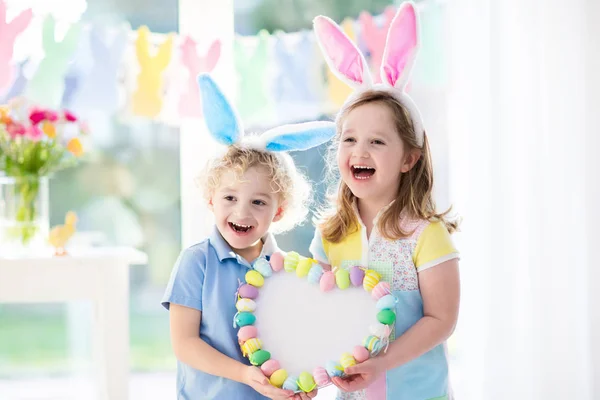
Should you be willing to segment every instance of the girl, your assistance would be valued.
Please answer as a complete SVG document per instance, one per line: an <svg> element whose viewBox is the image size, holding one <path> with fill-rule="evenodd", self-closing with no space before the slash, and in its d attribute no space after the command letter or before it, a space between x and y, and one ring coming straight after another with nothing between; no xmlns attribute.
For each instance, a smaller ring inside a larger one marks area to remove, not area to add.
<svg viewBox="0 0 600 400"><path fill-rule="evenodd" d="M251 366L241 353L233 321L236 311L234 298L239 283L258 258L267 257L278 248L271 231L289 229L305 217L309 188L307 183L295 167L291 157L281 150L305 150L329 140L336 132L332 122L319 122L290 125L273 129L257 137L244 137L242 127L229 103L210 77L204 75L199 77L205 120L210 133L219 141L228 146L226 152L209 163L201 180L207 202L215 217L215 229L209 238L183 251L174 268L162 303L170 312L171 336L173 348L178 361L177 388L177 399L242 399L246 400L270 398L276 399L297 398L306 399L314 397L316 393L294 395L291 391L272 387L259 368Z"/></svg>
<svg viewBox="0 0 600 400"><path fill-rule="evenodd" d="M418 110L404 89L417 49L417 17L412 3L403 3L390 26L381 70L382 84L373 84L364 57L334 22L325 17L317 17L313 24L322 50L330 67L338 76L356 89L343 106L337 117L337 164L341 178L336 199L329 212L323 212L310 248L314 258L334 268L341 268L359 265L375 270L389 283L397 300L397 318L394 328L395 339L386 352L345 370L345 379L333 378L334 383L343 391L337 399L365 399L372 400L393 399L418 400L451 398L445 341L453 332L457 318L459 303L458 255L448 234L455 230L456 224L448 220L445 213L436 212L432 196L433 174L428 142Z"/></svg>

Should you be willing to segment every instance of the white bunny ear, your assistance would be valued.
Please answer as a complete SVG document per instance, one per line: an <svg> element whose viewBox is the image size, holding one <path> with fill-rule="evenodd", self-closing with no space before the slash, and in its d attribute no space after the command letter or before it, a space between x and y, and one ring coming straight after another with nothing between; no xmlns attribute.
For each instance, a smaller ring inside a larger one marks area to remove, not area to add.
<svg viewBox="0 0 600 400"><path fill-rule="evenodd" d="M400 7L391 23L388 33L380 71L382 80L392 86L402 90L407 84L419 48L418 17L415 6L412 2L405 2Z"/></svg>
<svg viewBox="0 0 600 400"><path fill-rule="evenodd" d="M372 85L372 80L368 65L362 53L335 22L329 18L324 16L317 16L313 21L313 28L320 48L330 69L341 80L353 88Z"/></svg>
<svg viewBox="0 0 600 400"><path fill-rule="evenodd" d="M335 123L326 121L317 121L295 124L284 125L268 130L261 135L250 139L248 144L252 147L260 148L275 152L284 151L303 151L317 146L330 140L336 133L336 128Z"/></svg>

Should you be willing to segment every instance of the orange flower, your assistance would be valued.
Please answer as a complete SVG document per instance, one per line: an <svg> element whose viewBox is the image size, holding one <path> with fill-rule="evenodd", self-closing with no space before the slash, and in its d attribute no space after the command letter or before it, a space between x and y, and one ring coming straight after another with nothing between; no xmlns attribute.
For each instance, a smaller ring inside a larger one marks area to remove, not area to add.
<svg viewBox="0 0 600 400"><path fill-rule="evenodd" d="M50 138L52 139L56 137L56 129L54 125L52 123L45 121L44 123L43 121L42 128L43 132Z"/></svg>
<svg viewBox="0 0 600 400"><path fill-rule="evenodd" d="M83 148L79 138L74 138L69 141L67 145L67 149L74 155L77 157L81 156L83 153Z"/></svg>

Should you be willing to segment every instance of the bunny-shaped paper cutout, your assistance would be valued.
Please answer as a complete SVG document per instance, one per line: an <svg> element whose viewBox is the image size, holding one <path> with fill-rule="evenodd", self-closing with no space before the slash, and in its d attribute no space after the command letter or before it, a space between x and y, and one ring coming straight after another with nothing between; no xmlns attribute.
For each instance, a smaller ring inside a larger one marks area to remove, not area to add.
<svg viewBox="0 0 600 400"><path fill-rule="evenodd" d="M13 54L16 37L20 35L28 26L32 20L33 14L31 9L24 10L9 23L6 21L6 1L0 0L0 89L1 93L5 91L14 83L14 75Z"/></svg>
<svg viewBox="0 0 600 400"><path fill-rule="evenodd" d="M245 47L245 39L236 38L234 42L234 58L237 74L239 77L239 87L237 105L241 116L246 119L251 119L259 120L269 114L269 100L267 94L268 89L266 83L268 59L268 55L270 36L267 31L263 30L256 37L257 42L252 55L247 55L249 53Z"/></svg>
<svg viewBox="0 0 600 400"><path fill-rule="evenodd" d="M138 29L138 36L136 42L136 52L140 68L139 74L137 78L137 87L132 96L133 106L132 113L139 116L154 117L158 116L162 108L163 73L171 61L173 46L173 37L170 33L160 46L159 46L155 56L151 56L149 50L149 38L150 32L147 26L143 26Z"/></svg>
<svg viewBox="0 0 600 400"><path fill-rule="evenodd" d="M180 47L182 64L187 69L188 75L185 87L185 91L181 96L179 100L179 114L183 117L194 117L198 118L202 117L202 112L199 89L196 80L198 75L202 73L209 73L214 69L220 56L221 48L221 43L218 39L212 43L204 56L199 55L197 49L197 44L191 37L186 36Z"/></svg>
<svg viewBox="0 0 600 400"><path fill-rule="evenodd" d="M341 106L352 92L352 88L337 77L329 67L327 70L327 75L328 91L329 97L333 104L338 107ZM356 42L354 30L354 21L348 17L342 22L341 27L343 31L351 41Z"/></svg>
<svg viewBox="0 0 600 400"><path fill-rule="evenodd" d="M355 44L346 36L335 22L324 16L319 16L314 19L314 30L319 44L328 65L336 75L355 90L347 101L363 91L369 89L387 91L395 96L407 109L411 116L418 144L422 147L424 138L423 124L419 110L411 98L406 94L405 89L419 48L418 31L418 17L415 9L415 5L411 2L404 2L399 8L389 28L387 39L380 70L382 83L374 84L364 57Z"/></svg>
<svg viewBox="0 0 600 400"><path fill-rule="evenodd" d="M362 38L370 54L370 61L371 69L374 73L374 79L376 83L381 83L381 77L375 72L379 71L385 48L387 36L392 20L397 12L393 6L390 6L385 8L383 15L381 17L384 21L380 28L377 26L372 15L365 11L362 12L359 16L362 32Z"/></svg>
<svg viewBox="0 0 600 400"><path fill-rule="evenodd" d="M17 71L16 76L12 84L6 92L2 93L2 98L0 101L4 104L14 97L20 96L23 94L28 82L28 80L25 74L25 70L29 64L29 59L21 62L17 65Z"/></svg>
<svg viewBox="0 0 600 400"><path fill-rule="evenodd" d="M322 121L285 125L271 129L258 136L245 136L243 127L236 111L211 77L205 73L198 77L198 84L200 88L204 116L206 125L213 138L222 144L229 145L234 144L271 151L303 151L329 141L335 134L336 130L334 122Z"/></svg>
<svg viewBox="0 0 600 400"><path fill-rule="evenodd" d="M87 75L88 75L93 61L90 49L89 40L89 29L85 29L84 32L80 36L77 47L72 56L68 67L64 77L64 90L61 103L61 108L71 109L80 90L82 83Z"/></svg>
<svg viewBox="0 0 600 400"><path fill-rule="evenodd" d="M73 101L73 108L80 113L84 113L94 110L101 110L109 114L116 112L119 107L118 87L115 83L118 79L119 70L124 52L128 43L129 29L128 25L122 26L113 31L98 25L93 25L89 33L89 45L93 61L89 72L80 83L80 87ZM112 36L112 40L106 39Z"/></svg>
<svg viewBox="0 0 600 400"><path fill-rule="evenodd" d="M49 14L45 19L43 25L43 38L42 38L44 53L44 57L39 64L37 69L26 90L26 95L31 101L47 107L58 108L61 102L64 90L64 78L72 57L78 45L82 28L80 24L74 24L70 26L62 41L56 41L55 36L55 19Z"/></svg>

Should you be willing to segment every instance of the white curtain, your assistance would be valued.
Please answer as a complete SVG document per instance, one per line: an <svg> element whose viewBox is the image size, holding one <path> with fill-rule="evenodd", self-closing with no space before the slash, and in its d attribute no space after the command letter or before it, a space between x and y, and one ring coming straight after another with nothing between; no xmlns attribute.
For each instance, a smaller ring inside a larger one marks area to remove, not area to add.
<svg viewBox="0 0 600 400"><path fill-rule="evenodd" d="M598 161L600 98L600 2L596 0L454 0L447 3L450 66L448 106L451 198L464 219L457 243L461 251L462 305L457 337L459 341L457 399L475 400L600 399L600 323L597 315L600 302L600 263L597 259L600 194L598 190L600 178Z"/></svg>

